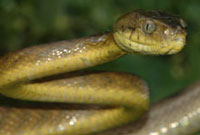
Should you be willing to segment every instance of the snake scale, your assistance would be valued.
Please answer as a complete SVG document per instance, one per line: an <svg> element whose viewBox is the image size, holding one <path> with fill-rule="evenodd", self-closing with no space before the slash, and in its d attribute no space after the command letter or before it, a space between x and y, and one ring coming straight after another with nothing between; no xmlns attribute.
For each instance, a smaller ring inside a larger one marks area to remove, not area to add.
<svg viewBox="0 0 200 135"><path fill-rule="evenodd" d="M178 95L155 105L149 108L148 88L145 82L137 76L126 73L106 72L86 72L76 71L108 62L128 53L151 55L157 55L174 54L182 50L186 42L186 25L183 19L170 14L158 11L147 11L137 10L126 14L119 18L114 26L113 31L99 35L72 40L58 42L36 46L9 53L0 59L0 92L2 95L16 99L34 101L41 103L38 107L27 105L23 106L13 105L0 105L0 135L100 135L185 135L192 134L200 130L200 90L198 87L199 83L188 88Z"/></svg>

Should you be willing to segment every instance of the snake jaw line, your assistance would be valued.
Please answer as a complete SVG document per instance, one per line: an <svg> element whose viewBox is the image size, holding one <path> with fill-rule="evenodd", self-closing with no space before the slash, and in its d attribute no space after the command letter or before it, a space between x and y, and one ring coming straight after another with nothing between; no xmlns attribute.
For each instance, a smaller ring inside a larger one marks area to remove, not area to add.
<svg viewBox="0 0 200 135"><path fill-rule="evenodd" d="M172 43L168 45L162 44L160 44L160 46L145 45L135 42L134 42L129 39L125 37L119 32L115 32L114 34L114 38L118 39L116 41L119 46L124 50L130 53L139 53L143 54L160 55L167 54L169 55L177 53L182 50L182 49L184 46L183 42L184 38L183 40L182 38L180 42L173 43L172 41ZM131 47L131 51L130 49Z"/></svg>

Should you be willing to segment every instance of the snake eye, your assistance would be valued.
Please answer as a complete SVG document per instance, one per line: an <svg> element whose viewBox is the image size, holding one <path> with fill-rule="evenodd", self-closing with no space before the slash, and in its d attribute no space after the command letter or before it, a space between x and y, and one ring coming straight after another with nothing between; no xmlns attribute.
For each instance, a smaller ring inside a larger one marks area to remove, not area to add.
<svg viewBox="0 0 200 135"><path fill-rule="evenodd" d="M142 23L142 29L144 33L150 34L154 32L156 28L156 27L155 23L151 20L147 20L143 25Z"/></svg>

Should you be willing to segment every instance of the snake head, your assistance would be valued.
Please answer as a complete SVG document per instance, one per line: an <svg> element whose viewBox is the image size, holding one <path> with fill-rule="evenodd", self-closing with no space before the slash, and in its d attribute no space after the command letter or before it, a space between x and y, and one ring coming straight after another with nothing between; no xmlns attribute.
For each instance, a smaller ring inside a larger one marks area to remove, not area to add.
<svg viewBox="0 0 200 135"><path fill-rule="evenodd" d="M133 53L150 54L157 55L174 54L182 50L186 42L186 37L187 33L186 28L186 24L184 20L176 16L166 13L158 11L145 11L138 10L131 12L119 18L114 27L114 32L113 36L115 40L119 47L128 52Z"/></svg>

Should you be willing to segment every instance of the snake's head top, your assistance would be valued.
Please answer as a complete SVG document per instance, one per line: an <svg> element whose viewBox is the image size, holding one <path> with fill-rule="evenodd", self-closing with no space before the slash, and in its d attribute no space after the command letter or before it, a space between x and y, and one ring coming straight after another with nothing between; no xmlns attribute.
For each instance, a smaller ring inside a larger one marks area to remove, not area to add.
<svg viewBox="0 0 200 135"><path fill-rule="evenodd" d="M119 18L114 27L114 33L113 35L115 40L120 47L126 51L133 53L151 54L158 55L170 54L174 54L182 50L186 42L186 34L187 36L186 28L186 24L183 19L180 18L176 16L166 13L158 11L145 11L138 10L131 12Z"/></svg>

